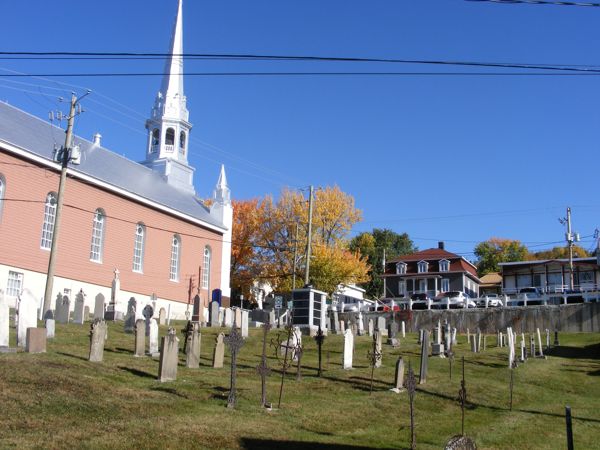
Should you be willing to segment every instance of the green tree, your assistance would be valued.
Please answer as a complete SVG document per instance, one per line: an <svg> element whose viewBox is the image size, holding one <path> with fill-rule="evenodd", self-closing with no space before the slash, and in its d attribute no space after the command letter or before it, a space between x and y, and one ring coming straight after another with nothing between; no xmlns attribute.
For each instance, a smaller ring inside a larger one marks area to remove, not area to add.
<svg viewBox="0 0 600 450"><path fill-rule="evenodd" d="M351 240L349 247L351 251L358 251L364 257L366 257L371 269L369 273L370 280L362 285L369 297L380 297L383 293L383 281L381 277L383 273L383 253L385 248L386 260L395 257L412 253L418 250L410 238L407 233L400 234L388 229L376 229L371 232L364 232L358 235Z"/></svg>
<svg viewBox="0 0 600 450"><path fill-rule="evenodd" d="M531 258L528 250L520 241L516 240L492 237L488 240L480 243L475 247L474 252L478 259L477 261L478 275L482 276L488 273L499 271L499 263L504 262L523 261Z"/></svg>
<svg viewBox="0 0 600 450"><path fill-rule="evenodd" d="M534 253L533 256L536 259L563 259L569 257L569 251L567 247L563 246L558 246L549 250L539 251ZM589 252L580 246L574 245L573 250L573 257L578 258L591 256Z"/></svg>

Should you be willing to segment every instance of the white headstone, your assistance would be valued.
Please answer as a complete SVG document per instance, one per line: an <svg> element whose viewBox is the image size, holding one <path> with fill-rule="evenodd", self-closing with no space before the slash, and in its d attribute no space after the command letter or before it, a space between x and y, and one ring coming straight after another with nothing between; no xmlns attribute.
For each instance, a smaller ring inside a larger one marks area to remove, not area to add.
<svg viewBox="0 0 600 450"><path fill-rule="evenodd" d="M509 364L509 368L512 368L515 356L514 337L514 335L511 327L507 327L508 348L509 346L508 351L509 355L508 360Z"/></svg>
<svg viewBox="0 0 600 450"><path fill-rule="evenodd" d="M543 352L541 336L539 327L536 330L538 344L539 350L539 356L542 357L544 356Z"/></svg>
<svg viewBox="0 0 600 450"><path fill-rule="evenodd" d="M404 338L406 337L405 332L405 322L403 321L401 321L401 329L402 337Z"/></svg>
<svg viewBox="0 0 600 450"><path fill-rule="evenodd" d="M225 311L225 326L229 328L231 328L233 324L233 312L231 308L226 308Z"/></svg>
<svg viewBox="0 0 600 450"><path fill-rule="evenodd" d="M0 347L9 347L9 307L7 302L5 299L4 292L0 289Z"/></svg>
<svg viewBox="0 0 600 450"><path fill-rule="evenodd" d="M241 315L241 334L243 338L247 338L249 336L248 331L249 312L246 310L242 310Z"/></svg>
<svg viewBox="0 0 600 450"><path fill-rule="evenodd" d="M343 369L352 369L353 359L354 341L354 337L352 331L348 328L344 333L344 341L343 364Z"/></svg>
<svg viewBox="0 0 600 450"><path fill-rule="evenodd" d="M104 305L105 303L105 298L103 294L99 293L100 294L97 294L95 298L94 319L104 319L104 315L105 309Z"/></svg>
<svg viewBox="0 0 600 450"><path fill-rule="evenodd" d="M376 351L381 354L382 350L382 330L377 330L376 332L375 330L376 346ZM381 367L382 359L383 358L377 358L375 362L375 366L376 368Z"/></svg>
<svg viewBox="0 0 600 450"><path fill-rule="evenodd" d="M159 328L156 319L150 319L149 330L149 354L151 355L159 353Z"/></svg>
<svg viewBox="0 0 600 450"><path fill-rule="evenodd" d="M45 323L46 327L47 340L48 339L53 339L55 336L55 319L46 319Z"/></svg>
<svg viewBox="0 0 600 450"><path fill-rule="evenodd" d="M80 292L76 295L74 311L74 316L73 323L82 325L84 322L84 313L85 299L85 295L81 289Z"/></svg>
<svg viewBox="0 0 600 450"><path fill-rule="evenodd" d="M383 335L387 335L386 322L385 317L381 316L380 315L377 319L377 325L376 329L378 329Z"/></svg>
<svg viewBox="0 0 600 450"><path fill-rule="evenodd" d="M26 342L27 328L37 328L37 311L38 303L36 299L29 289L24 289L18 298L18 311L17 334L17 346L25 347Z"/></svg>

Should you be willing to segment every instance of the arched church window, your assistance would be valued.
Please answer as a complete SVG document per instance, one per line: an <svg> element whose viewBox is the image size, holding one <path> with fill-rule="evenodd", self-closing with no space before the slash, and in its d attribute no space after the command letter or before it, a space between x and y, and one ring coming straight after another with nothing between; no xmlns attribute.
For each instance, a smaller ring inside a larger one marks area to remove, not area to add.
<svg viewBox="0 0 600 450"><path fill-rule="evenodd" d="M102 262L105 229L106 217L105 212L101 209L97 209L94 214L92 232L90 255L90 260L97 262Z"/></svg>
<svg viewBox="0 0 600 450"><path fill-rule="evenodd" d="M168 128L166 132L165 141L165 145L169 146L173 146L174 145L175 135L175 130L172 128ZM172 147L171 150L172 152Z"/></svg>
<svg viewBox="0 0 600 450"><path fill-rule="evenodd" d="M181 154L185 154L186 138L186 134L183 130L180 134L180 138L179 145L180 150L179 150Z"/></svg>
<svg viewBox="0 0 600 450"><path fill-rule="evenodd" d="M56 203L57 197L54 192L50 192L47 196L44 208L44 218L43 222L41 242L40 247L48 250L51 248L51 244L54 230L55 217L56 213Z"/></svg>
<svg viewBox="0 0 600 450"><path fill-rule="evenodd" d="M160 143L160 132L158 128L154 128L152 132L152 146L158 146Z"/></svg>

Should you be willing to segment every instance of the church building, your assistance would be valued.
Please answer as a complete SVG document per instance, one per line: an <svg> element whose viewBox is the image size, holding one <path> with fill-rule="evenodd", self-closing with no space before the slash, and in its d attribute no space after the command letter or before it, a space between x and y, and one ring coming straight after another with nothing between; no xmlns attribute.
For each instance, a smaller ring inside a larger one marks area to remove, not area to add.
<svg viewBox="0 0 600 450"><path fill-rule="evenodd" d="M78 157L69 163L64 188L63 205L56 251L52 303L58 294L70 296L72 310L76 294L81 293L86 297L85 303L93 312L96 296L101 293L109 304L113 280L118 277L120 284L116 308L124 312L131 297L142 304L152 302L157 310L169 310L172 318L184 318L190 298L198 293L206 305L216 289L221 291L224 306L228 304L230 293L231 232L233 211L224 167L220 172L210 208L205 205L195 191L193 181L194 169L188 162L191 128L183 83L183 47L182 4L179 0L170 49L162 82L146 125L148 135L144 160L139 164L101 146L99 134L90 141L77 136L73 137L73 148L78 147ZM25 287L43 303L51 245L54 231L61 168L52 136L63 136L63 130L8 104L0 103L0 288L12 303Z"/></svg>

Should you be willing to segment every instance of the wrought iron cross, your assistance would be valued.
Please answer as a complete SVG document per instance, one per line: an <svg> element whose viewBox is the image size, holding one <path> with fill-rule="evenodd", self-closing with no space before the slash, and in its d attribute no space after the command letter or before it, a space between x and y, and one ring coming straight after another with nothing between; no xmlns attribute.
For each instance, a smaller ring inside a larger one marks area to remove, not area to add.
<svg viewBox="0 0 600 450"><path fill-rule="evenodd" d="M261 377L261 399L262 407L266 407L267 403L266 392L266 377L270 376L271 370L267 365L266 347L267 335L271 328L271 324L267 322L263 324L263 346L262 350L261 363L256 367L257 372Z"/></svg>
<svg viewBox="0 0 600 450"><path fill-rule="evenodd" d="M417 449L416 448L415 425L414 420L414 397L415 399L417 381L410 361L409 362L408 375L405 383L405 387L408 393L410 409L410 417L411 439L411 450Z"/></svg>
<svg viewBox="0 0 600 450"><path fill-rule="evenodd" d="M319 362L318 371L318 377L322 377L322 346L325 339L325 336L322 330L320 324L318 330L314 338L318 347L318 364Z"/></svg>
<svg viewBox="0 0 600 450"><path fill-rule="evenodd" d="M236 391L237 361L237 355L240 349L244 344L244 340L234 324L229 335L224 338L224 342L228 345L231 353L231 364L230 391L227 406L229 408L235 408L237 398Z"/></svg>
<svg viewBox="0 0 600 450"><path fill-rule="evenodd" d="M372 394L374 373L374 369L376 365L382 358L382 353L377 347L377 338L379 331L373 334L373 340L372 349L368 351L367 355L371 368L370 394Z"/></svg>
<svg viewBox="0 0 600 450"><path fill-rule="evenodd" d="M464 437L464 428L465 410L465 406L467 399L467 394L465 380L464 359L464 355L462 358L462 374L461 387L459 391L459 400L461 404L462 418L462 424L461 433Z"/></svg>

